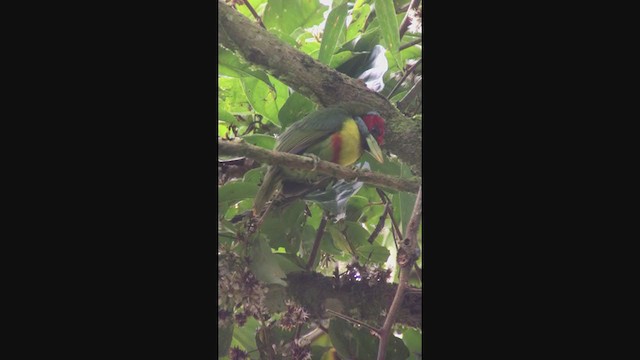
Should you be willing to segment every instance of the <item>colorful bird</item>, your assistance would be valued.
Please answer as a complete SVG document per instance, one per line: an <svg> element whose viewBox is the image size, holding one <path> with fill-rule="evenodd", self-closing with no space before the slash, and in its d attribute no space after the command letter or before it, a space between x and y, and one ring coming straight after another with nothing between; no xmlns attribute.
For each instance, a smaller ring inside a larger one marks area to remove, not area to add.
<svg viewBox="0 0 640 360"><path fill-rule="evenodd" d="M384 159L380 147L384 142L384 119L376 112L366 105L358 103L347 103L319 110L294 123L279 136L274 150L302 155L308 155L345 166L353 165L362 155L364 151L369 151L375 159L382 163ZM312 179L317 179L317 175L307 170L291 170L276 166L269 166L255 200L253 210L254 216L260 215L264 206L278 190L281 190L285 181L300 182L308 182Z"/></svg>

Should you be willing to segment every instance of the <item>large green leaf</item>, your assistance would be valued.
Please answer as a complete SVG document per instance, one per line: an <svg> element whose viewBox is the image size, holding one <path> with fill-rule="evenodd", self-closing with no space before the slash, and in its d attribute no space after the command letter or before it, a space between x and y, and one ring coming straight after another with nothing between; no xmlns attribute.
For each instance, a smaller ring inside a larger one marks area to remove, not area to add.
<svg viewBox="0 0 640 360"><path fill-rule="evenodd" d="M331 319L329 334L331 341L341 358L346 360L377 359L378 340L365 329L357 329L350 324L343 320L338 318Z"/></svg>
<svg viewBox="0 0 640 360"><path fill-rule="evenodd" d="M416 199L416 195L401 191L394 195L392 200L395 218L402 232L405 237L407 225L410 219ZM401 177L406 178L410 178L412 175L408 166L401 163Z"/></svg>
<svg viewBox="0 0 640 360"><path fill-rule="evenodd" d="M359 259L360 263L376 263L378 264L386 262L391 252L385 247L376 244L372 245L367 244L362 246L358 247L357 252Z"/></svg>
<svg viewBox="0 0 640 360"><path fill-rule="evenodd" d="M276 93L275 89L271 88L263 82L255 78L241 78L241 83L246 97L255 111L263 116L273 123L279 126L278 113L279 110L276 101Z"/></svg>
<svg viewBox="0 0 640 360"><path fill-rule="evenodd" d="M240 78L245 77L254 77L262 81L268 86L273 88L268 76L264 71L260 70L251 69L250 65L244 62L242 59L232 52L218 45L218 69L220 74L232 77Z"/></svg>
<svg viewBox="0 0 640 360"><path fill-rule="evenodd" d="M285 273L280 267L276 254L272 253L271 248L267 243L267 241L261 237L258 237L251 247L251 257L250 268L251 270L258 280L268 284L278 284L284 286L288 284L281 279L286 277Z"/></svg>
<svg viewBox="0 0 640 360"><path fill-rule="evenodd" d="M232 346L238 346L238 345L246 351L250 352L249 354L252 359L259 359L257 352L253 351L257 348L255 338L256 331L259 325L258 321L252 317L248 317L246 322L244 326L235 328L233 334Z"/></svg>
<svg viewBox="0 0 640 360"><path fill-rule="evenodd" d="M400 41L399 32L399 28L394 6L393 0L375 0L376 18L378 19L384 44L387 49L391 54L395 62L399 69L403 69L401 56L399 52Z"/></svg>
<svg viewBox="0 0 640 360"><path fill-rule="evenodd" d="M243 89L241 81L239 78L234 78L218 77L218 100L223 109L232 114L244 115L248 115L252 114L251 110L251 106Z"/></svg>
<svg viewBox="0 0 640 360"><path fill-rule="evenodd" d="M323 20L323 12L328 8L316 0L269 0L264 13L263 22L268 30L274 28L280 30L283 34L291 35L297 28L308 28L320 24Z"/></svg>
<svg viewBox="0 0 640 360"><path fill-rule="evenodd" d="M239 182L230 182L218 188L218 203L227 202L233 203L243 199L250 198L254 198L258 190L258 186L256 184Z"/></svg>
<svg viewBox="0 0 640 360"><path fill-rule="evenodd" d="M345 41L351 41L363 31L366 20L369 15L371 8L369 4L364 4L360 7L356 8L354 7L352 14L352 19L347 29Z"/></svg>
<svg viewBox="0 0 640 360"><path fill-rule="evenodd" d="M334 53L341 33L343 32L346 26L345 21L347 14L347 3L342 4L333 8L327 18L323 36L319 52L318 59L321 62L325 64L329 64Z"/></svg>
<svg viewBox="0 0 640 360"><path fill-rule="evenodd" d="M403 341L410 352L409 360L417 360L422 359L422 336L418 330L412 329L408 329L403 332Z"/></svg>
<svg viewBox="0 0 640 360"><path fill-rule="evenodd" d="M296 121L301 119L315 110L316 106L311 100L297 92L290 95L284 105L280 110L278 115L281 126L283 130Z"/></svg>
<svg viewBox="0 0 640 360"><path fill-rule="evenodd" d="M274 137L269 135L259 134L253 134L251 135L246 135L242 137L247 143L267 149L272 150L275 146L276 141Z"/></svg>
<svg viewBox="0 0 640 360"><path fill-rule="evenodd" d="M276 249L280 247L284 247L288 253L295 254L298 250L300 245L302 229L302 225L305 217L304 212L304 202L301 200L297 200L293 203L281 208L276 208L272 207L270 211L266 216L263 223L260 228L260 233L268 239L270 246Z"/></svg>
<svg viewBox="0 0 640 360"><path fill-rule="evenodd" d="M218 120L221 120L230 125L238 125L238 122L236 118L222 107L220 103L218 103Z"/></svg>

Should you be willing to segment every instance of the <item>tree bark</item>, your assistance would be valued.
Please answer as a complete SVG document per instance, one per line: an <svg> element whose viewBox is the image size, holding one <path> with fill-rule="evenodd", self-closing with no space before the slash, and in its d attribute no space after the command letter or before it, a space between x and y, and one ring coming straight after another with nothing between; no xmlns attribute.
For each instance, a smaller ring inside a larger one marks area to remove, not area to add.
<svg viewBox="0 0 640 360"><path fill-rule="evenodd" d="M326 66L285 43L220 0L218 4L218 40L220 44L236 52L247 61L262 68L273 76L313 101L323 106L329 106L344 102L355 101L366 103L381 114L386 121L385 138L385 147L397 156L421 176L422 148L422 120L406 117L382 95L370 90L360 82Z"/></svg>
<svg viewBox="0 0 640 360"><path fill-rule="evenodd" d="M420 181L401 178L379 173L363 170L355 170L326 161L319 160L315 165L312 158L284 152L280 152L269 150L256 146L250 144L231 141L225 141L218 139L218 148L221 155L239 155L248 157L258 161L272 165L277 165L291 168L312 170L314 168L319 173L350 181L357 180L370 185L413 193L417 193L420 186Z"/></svg>

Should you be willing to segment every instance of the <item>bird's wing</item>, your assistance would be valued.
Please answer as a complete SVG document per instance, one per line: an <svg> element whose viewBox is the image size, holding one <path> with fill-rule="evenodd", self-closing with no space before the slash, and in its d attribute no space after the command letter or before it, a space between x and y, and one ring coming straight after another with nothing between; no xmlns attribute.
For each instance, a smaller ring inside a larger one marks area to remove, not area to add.
<svg viewBox="0 0 640 360"><path fill-rule="evenodd" d="M340 130L344 121L351 118L343 109L337 108L326 108L313 113L291 125L278 138L275 150L284 152L288 152L298 154L302 153L309 147L322 141L332 134Z"/></svg>

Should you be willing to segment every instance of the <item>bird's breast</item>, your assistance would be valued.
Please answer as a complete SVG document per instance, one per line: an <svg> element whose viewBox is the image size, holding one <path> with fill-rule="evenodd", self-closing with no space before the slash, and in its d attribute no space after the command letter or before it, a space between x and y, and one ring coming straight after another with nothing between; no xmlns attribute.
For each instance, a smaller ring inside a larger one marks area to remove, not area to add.
<svg viewBox="0 0 640 360"><path fill-rule="evenodd" d="M342 128L331 136L331 144L333 148L334 159L332 159L332 162L345 166L355 163L361 156L363 151L361 143L361 136L356 122L352 119L348 119L343 123Z"/></svg>

